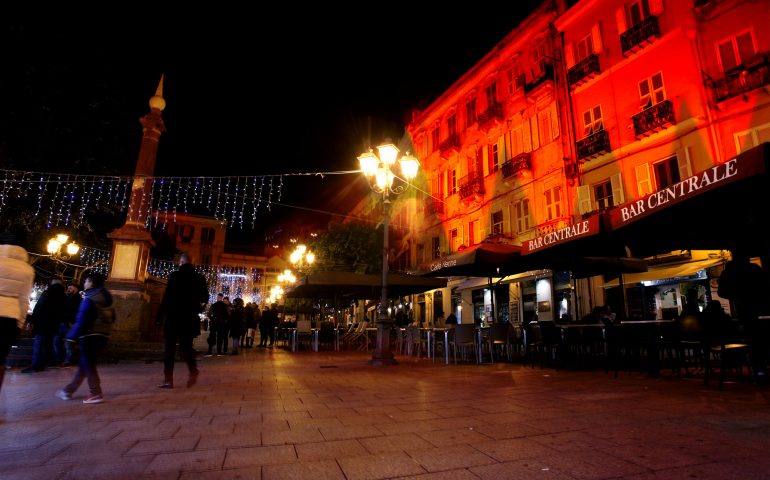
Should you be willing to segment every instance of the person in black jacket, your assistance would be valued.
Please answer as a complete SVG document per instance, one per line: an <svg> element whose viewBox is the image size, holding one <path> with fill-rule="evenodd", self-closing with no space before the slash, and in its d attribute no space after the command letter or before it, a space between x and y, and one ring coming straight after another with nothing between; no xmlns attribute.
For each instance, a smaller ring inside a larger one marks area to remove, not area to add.
<svg viewBox="0 0 770 480"><path fill-rule="evenodd" d="M186 387L195 386L199 373L196 361L196 353L193 347L193 339L200 334L200 322L199 313L203 311L209 299L209 292L205 277L196 272L187 255L183 254L180 258L180 269L170 274L165 292L158 311L156 326L164 325L164 381L157 386L161 388L173 388L173 375L177 341L188 368L189 376Z"/></svg>
<svg viewBox="0 0 770 480"><path fill-rule="evenodd" d="M60 278L53 278L50 282L49 286L41 295L33 310L31 319L34 337L32 362L30 367L23 369L21 373L28 373L44 371L49 357L53 355L53 339L63 320L66 309L66 299L65 288Z"/></svg>

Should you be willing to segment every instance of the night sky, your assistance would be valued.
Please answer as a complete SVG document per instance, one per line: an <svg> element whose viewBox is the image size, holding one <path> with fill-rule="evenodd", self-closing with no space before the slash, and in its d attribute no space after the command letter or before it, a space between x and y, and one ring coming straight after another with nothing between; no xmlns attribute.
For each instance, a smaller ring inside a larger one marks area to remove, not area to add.
<svg viewBox="0 0 770 480"><path fill-rule="evenodd" d="M509 32L537 1L517 1L494 7L449 9L445 5L421 6L421 14L396 5L359 6L350 11L324 5L307 8L292 4L272 6L270 14L232 9L220 13L207 9L179 12L154 8L152 15L134 11L118 21L46 21L36 17L23 22L4 19L1 40L4 52L3 74L0 78L0 165L5 168L51 172L132 174L141 137L138 119L149 111L148 103L163 73L167 106L163 114L167 129L160 142L156 174L170 176L213 176L356 170L356 156L365 148L370 131L373 145L389 136L397 139L403 132L405 115L411 108L432 102ZM284 201L301 203L309 188L293 188L287 182Z"/></svg>

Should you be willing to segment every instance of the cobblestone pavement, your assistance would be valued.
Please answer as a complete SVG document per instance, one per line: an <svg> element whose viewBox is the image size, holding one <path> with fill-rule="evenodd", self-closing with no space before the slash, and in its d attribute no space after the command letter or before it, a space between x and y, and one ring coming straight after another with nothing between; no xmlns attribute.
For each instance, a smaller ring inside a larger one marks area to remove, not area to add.
<svg viewBox="0 0 770 480"><path fill-rule="evenodd" d="M402 356L398 366L370 367L367 352L289 352L282 349L245 349L236 356L201 357L198 385L185 389L186 365L177 362L175 390L156 389L162 377L162 363L119 363L100 366L106 402L84 406L85 384L70 401L62 401L54 394L69 381L74 369L56 369L30 375L8 370L0 396L0 479L267 479L288 478L320 480L401 478L438 479L770 479L770 390L740 383L727 384L721 392L715 385L705 386L700 378L680 378L666 374L654 378L638 372L621 372L617 379L600 371L534 369L515 363L448 365Z"/></svg>

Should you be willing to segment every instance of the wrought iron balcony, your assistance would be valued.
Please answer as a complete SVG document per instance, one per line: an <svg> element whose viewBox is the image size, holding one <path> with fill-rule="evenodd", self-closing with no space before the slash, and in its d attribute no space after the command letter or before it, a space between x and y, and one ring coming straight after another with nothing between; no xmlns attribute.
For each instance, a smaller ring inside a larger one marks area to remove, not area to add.
<svg viewBox="0 0 770 480"><path fill-rule="evenodd" d="M447 137L447 139L440 143L439 148L442 156L444 156L460 149L460 137L456 134L452 134Z"/></svg>
<svg viewBox="0 0 770 480"><path fill-rule="evenodd" d="M620 37L623 55L628 56L634 53L652 42L656 38L660 38L660 29L657 17L651 15L622 33Z"/></svg>
<svg viewBox="0 0 770 480"><path fill-rule="evenodd" d="M545 63L543 70L537 78L534 78L531 82L524 84L524 92L529 93L545 82L554 80L554 71L553 66L549 63Z"/></svg>
<svg viewBox="0 0 770 480"><path fill-rule="evenodd" d="M713 86L716 102L721 102L729 98L735 97L764 86L770 84L770 62L767 54L761 54L750 61L726 74L724 78L715 82Z"/></svg>
<svg viewBox="0 0 770 480"><path fill-rule="evenodd" d="M538 237L540 236L555 232L570 225L571 223L570 218L556 218L543 223L537 226Z"/></svg>
<svg viewBox="0 0 770 480"><path fill-rule="evenodd" d="M524 152L504 162L502 166L502 170L503 178L508 178L524 171L531 171L531 153L527 152Z"/></svg>
<svg viewBox="0 0 770 480"><path fill-rule="evenodd" d="M490 104L487 109L479 114L478 119L478 123L481 128L488 128L493 120L502 120L503 116L503 111L502 106L499 102L495 102Z"/></svg>
<svg viewBox="0 0 770 480"><path fill-rule="evenodd" d="M465 199L476 194L484 194L485 192L483 176L475 173L464 177L460 181L459 194L461 199Z"/></svg>
<svg viewBox="0 0 770 480"><path fill-rule="evenodd" d="M676 123L674 114L673 103L669 100L665 100L646 109L632 117L636 137L648 135L664 129Z"/></svg>
<svg viewBox="0 0 770 480"><path fill-rule="evenodd" d="M576 64L568 70L567 76L568 84L572 87L576 87L587 82L602 72L600 71L598 55L594 54L591 54Z"/></svg>
<svg viewBox="0 0 770 480"><path fill-rule="evenodd" d="M576 142L578 158L578 160L583 160L593 158L611 151L608 132L606 130L602 129Z"/></svg>

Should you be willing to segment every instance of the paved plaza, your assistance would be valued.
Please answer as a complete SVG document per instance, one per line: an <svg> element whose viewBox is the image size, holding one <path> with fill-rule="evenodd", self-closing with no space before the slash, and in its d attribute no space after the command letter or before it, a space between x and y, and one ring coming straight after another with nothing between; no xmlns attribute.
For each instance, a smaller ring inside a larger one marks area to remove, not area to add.
<svg viewBox="0 0 770 480"><path fill-rule="evenodd" d="M82 405L87 388L83 386L71 401L62 401L54 395L75 373L70 368L23 375L16 369L8 371L0 396L0 480L15 479L345 479L352 480L398 478L421 479L770 479L770 389L729 382L721 392L715 385L704 386L700 378L678 378L665 372L657 379L638 372L621 372L617 378L603 372L530 368L520 364L450 365L401 356L399 365L384 368L367 366L370 352L289 352L282 349L245 349L239 355L201 358L199 384L185 389L186 367L177 362L176 389L162 390L155 387L162 378L162 363L128 362L101 366L105 404Z"/></svg>

